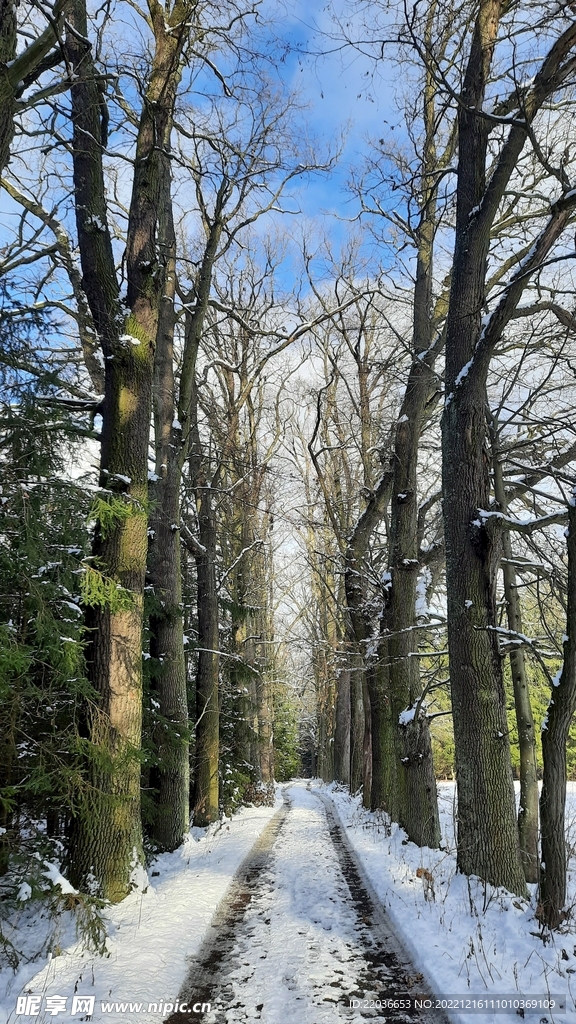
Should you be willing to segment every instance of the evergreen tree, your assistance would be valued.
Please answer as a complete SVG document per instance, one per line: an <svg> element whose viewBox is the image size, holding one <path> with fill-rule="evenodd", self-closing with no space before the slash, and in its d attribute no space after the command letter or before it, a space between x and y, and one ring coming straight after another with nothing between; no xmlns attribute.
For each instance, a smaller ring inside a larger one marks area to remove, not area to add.
<svg viewBox="0 0 576 1024"><path fill-rule="evenodd" d="M4 284L1 318L0 377L2 396L0 411L0 695L3 711L0 744L0 822L1 826L0 873L8 871L10 854L18 851L25 835L28 843L40 832L63 837L83 791L77 729L79 707L91 692L84 675L80 595L84 557L88 547L87 516L88 498L79 480L71 481L68 468L78 459L84 433L91 433L85 415L61 407L51 416L63 390L54 368L40 366L36 353L38 332L51 328L36 315L21 311Z"/></svg>

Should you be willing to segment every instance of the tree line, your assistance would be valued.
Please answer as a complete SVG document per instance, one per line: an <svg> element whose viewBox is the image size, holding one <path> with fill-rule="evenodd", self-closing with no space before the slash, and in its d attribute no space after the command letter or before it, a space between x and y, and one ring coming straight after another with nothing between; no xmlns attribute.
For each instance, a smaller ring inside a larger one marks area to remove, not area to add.
<svg viewBox="0 0 576 1024"><path fill-rule="evenodd" d="M361 226L336 252L317 227L294 246L283 232L310 174L329 174L336 157L307 141L297 103L275 71L286 55L254 5L175 2L88 10L83 0L52 6L2 4L2 182L11 220L2 257L2 693L5 710L0 758L3 876L25 859L31 820L64 845L69 877L80 890L118 901L129 892L146 843L170 851L180 844L190 821L206 826L241 799L271 799L273 780L298 770L298 750L322 776L362 789L365 806L387 811L417 844L437 847L440 838L433 750L435 725L451 716L458 795L458 867L517 894L539 882L539 918L552 928L563 920L566 886L564 811L567 742L576 700L574 653L574 505L572 395L571 229L576 208L570 133L576 30L571 4L532 6L494 1L358 7L353 26L333 28L340 44L367 52L377 77L384 61L409 66L412 79L399 101L405 130L399 144L386 132L352 168L349 186ZM537 673L551 689L542 740L543 788L540 800L531 686ZM514 805L508 701L515 709L521 789L520 815ZM296 532L305 567L302 581L289 528ZM97 484L87 471L91 456L98 464Z"/></svg>
<svg viewBox="0 0 576 1024"><path fill-rule="evenodd" d="M570 299L574 204L567 123L563 120L573 101L574 25L569 4L554 13L544 5L528 28L523 5L432 3L411 8L400 22L391 22L389 7L367 6L365 32L354 40L347 25L348 44L392 60L415 61L418 86L402 99L409 144L400 147L381 137L350 183L374 239L396 251L375 298L357 293L358 316L342 316L318 341L322 355L313 426L302 432L298 455L308 482L309 521L324 532L302 538L321 612L312 609L307 626L319 652L314 665L318 698L318 771L362 790L366 806L388 811L416 844L438 846L439 828L431 730L436 719L451 713L458 800L458 867L522 895L527 881L539 884L538 917L553 928L563 920L566 891L565 801L566 747L576 698L572 671L573 475L574 437L569 414L573 379ZM542 728L543 796L538 795L537 729L529 689L536 676L549 690ZM514 801L508 703L514 707L521 792L518 815ZM332 268L333 290L357 289L357 280L341 264Z"/></svg>

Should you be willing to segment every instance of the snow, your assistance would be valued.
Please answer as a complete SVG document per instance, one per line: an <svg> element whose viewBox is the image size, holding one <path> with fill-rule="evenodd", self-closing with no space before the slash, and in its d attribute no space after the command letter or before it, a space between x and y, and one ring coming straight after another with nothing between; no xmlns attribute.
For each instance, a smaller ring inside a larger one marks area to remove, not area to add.
<svg viewBox="0 0 576 1024"><path fill-rule="evenodd" d="M560 1016L546 1012L527 1017L576 1024L572 979L576 977L576 932L571 922L553 936L544 936L535 919L535 886L527 901L456 872L454 830L455 784L439 783L442 847L437 850L417 848L383 812L369 812L341 786L301 780L285 788L293 805L271 861L259 880L259 896L248 903L236 944L224 966L231 1006L224 1016L206 1015L207 1024L216 1019L236 1024L252 1018L267 1024L328 1024L342 1017L335 990L350 994L364 962L358 922L329 837L321 799L332 801L364 874L430 988L438 997L471 999L568 996L568 1009ZM75 937L72 913L62 915L52 948L59 951L45 959L49 942L36 934L44 927L23 885L19 912L5 933L25 955L14 977L7 967L1 977L0 1024L21 1024L32 1016L15 1012L17 998L41 1000L41 1012L33 1017L40 1024L52 1019L65 1022L83 1019L72 999L94 998L93 1024L159 1024L168 1014L166 1003L176 1002L188 969L235 872L275 812L275 808L249 807L206 830L193 829L180 850L158 857L150 866L148 878L121 905L106 909L108 956L90 954ZM569 784L567 811L569 849L575 848L576 784ZM475 1024L517 1020L517 1014L476 1012L472 1015ZM56 864L43 863L44 874L63 891L72 892ZM103 1010L102 1003L137 1001L144 1007L140 1012ZM576 862L570 861L568 905L576 903ZM451 1009L453 1024L469 1024L470 1015ZM240 1000L246 1008L246 1015L235 1011ZM255 1009L265 1003L262 1017Z"/></svg>
<svg viewBox="0 0 576 1024"><path fill-rule="evenodd" d="M415 707L411 707L404 710L400 713L398 720L399 726L406 726L415 719L416 709Z"/></svg>
<svg viewBox="0 0 576 1024"><path fill-rule="evenodd" d="M502 520L506 519L506 516L502 513L497 511L493 511L481 509L477 509L478 513L481 520L483 522L491 518L501 519Z"/></svg>
<svg viewBox="0 0 576 1024"><path fill-rule="evenodd" d="M226 1016L220 1016L218 1003L204 1019L209 1024L219 1020L235 1024L256 1015L253 1008L262 1007L261 1020L269 1024L328 1024L341 1016L338 1010L358 990L358 979L368 968L357 913L350 899L321 801L302 785L287 789L293 807L275 850L274 862L260 874L258 900L251 900L244 918L244 925L231 953L232 969L226 971Z"/></svg>
<svg viewBox="0 0 576 1024"><path fill-rule="evenodd" d="M508 629L504 627L488 626L487 630L494 632L506 639L508 643L514 643L521 645L535 646L535 640L520 632Z"/></svg>
<svg viewBox="0 0 576 1024"><path fill-rule="evenodd" d="M416 598L415 609L417 621L424 621L429 617L430 611L427 599L427 592L432 580L432 573L428 566L424 566L418 578L416 589Z"/></svg>
<svg viewBox="0 0 576 1024"><path fill-rule="evenodd" d="M87 220L86 224L95 228L97 231L104 232L106 231L106 227L100 217L96 215L91 215Z"/></svg>
<svg viewBox="0 0 576 1024"><path fill-rule="evenodd" d="M530 902L456 872L454 828L455 783L439 783L439 805L443 839L441 850L422 849L407 841L403 829L389 822L384 814L365 811L358 800L334 784L329 788L348 836L369 879L412 956L416 966L439 997L481 997L569 995L567 1011L560 1016L549 1014L526 1015L535 1022L542 1018L576 1024L575 992L576 954L574 923L570 934L557 933L545 942L535 916L535 886L530 886ZM517 1020L517 1014L460 1013L451 1010L453 1024L489 1024ZM576 784L568 783L567 818L569 828L574 829L576 810ZM569 874L569 906L576 897L576 862ZM425 872L432 876L433 899L431 893Z"/></svg>
<svg viewBox="0 0 576 1024"><path fill-rule="evenodd" d="M51 881L53 885L58 885L63 893L75 894L78 892L61 873L58 865L50 862L45 862L44 865L43 875Z"/></svg>
<svg viewBox="0 0 576 1024"><path fill-rule="evenodd" d="M454 382L454 387L458 387L462 382L468 374L473 364L473 358L465 364L459 372Z"/></svg>
<svg viewBox="0 0 576 1024"><path fill-rule="evenodd" d="M68 996L68 1009L73 994L96 997L96 1008L92 1017L93 1024L106 1021L110 1024L161 1024L164 1013L138 1014L137 1019L114 1013L101 1013L99 1005L102 1000L139 999L145 1004L175 999L187 971L187 959L195 954L233 875L275 811L271 807L243 808L232 820L213 825L208 829L193 829L183 845L175 853L161 855L151 866L146 886L135 891L120 904L105 911L108 929L107 956L101 957L87 951L76 937L73 920L69 920L66 934L55 935L62 955L51 956L40 970L37 962L22 962L14 977L8 968L0 974L0 1024L22 1024L33 1019L39 1024L50 1020L79 1022L80 1018L67 1013L54 1016L41 1014L33 1018L15 1014L16 998L23 993L47 996ZM4 924L3 931L28 957L38 956L36 943L42 945L37 911L33 911L24 923L22 910L14 924L14 932Z"/></svg>
<svg viewBox="0 0 576 1024"><path fill-rule="evenodd" d="M26 881L21 884L16 898L18 902L25 902L30 898L32 894L32 890L30 885Z"/></svg>

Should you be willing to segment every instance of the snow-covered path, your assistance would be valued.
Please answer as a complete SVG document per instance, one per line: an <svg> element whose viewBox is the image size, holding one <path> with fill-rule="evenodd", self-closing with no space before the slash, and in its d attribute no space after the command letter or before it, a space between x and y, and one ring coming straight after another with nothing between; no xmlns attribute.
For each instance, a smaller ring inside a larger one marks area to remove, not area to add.
<svg viewBox="0 0 576 1024"><path fill-rule="evenodd" d="M7 965L0 973L0 1024L76 1024L89 1018L92 1024L178 1024L203 1019L209 1024L237 1024L258 1019L264 1024L319 1024L340 1020L380 1019L390 1024L430 1024L421 1008L413 1016L385 1001L423 993L419 970L456 1024L474 1024L502 1024L518 1020L517 1005L525 1006L528 1019L556 1024L576 1024L576 932L573 917L557 935L542 934L535 916L537 893L526 900L457 873L454 838L454 784L439 784L443 842L439 849L418 848L381 812L369 812L340 786L300 780L283 788L290 804L278 814L283 801L279 792L275 807L247 807L205 829L193 829L179 849L156 857L141 885L119 905L104 909L108 943L104 956L87 949L73 909L56 916L38 916L38 904L29 899L3 926L6 935L22 953L15 973ZM571 849L576 847L576 785L572 784L567 807ZM576 907L576 865L572 859L569 874L569 905ZM412 965L389 931L395 926L412 959ZM348 1004L362 995L375 1002L373 1008ZM189 1015L179 1015L177 996L191 1007ZM214 1004L202 1018L201 1002ZM431 1020L442 1024L441 1008Z"/></svg>
<svg viewBox="0 0 576 1024"><path fill-rule="evenodd" d="M385 1003L423 990L422 979L413 969L385 921L385 915L371 902L329 803L299 784L285 788L285 805L263 834L253 856L241 871L193 965L179 998L187 1002L210 1001L213 1008L201 1018L208 1024L240 1024L260 1020L268 1024L331 1024L336 1020L384 1019L390 1022L426 1021L425 1014ZM175 1014L167 1019L171 1024L191 1018Z"/></svg>

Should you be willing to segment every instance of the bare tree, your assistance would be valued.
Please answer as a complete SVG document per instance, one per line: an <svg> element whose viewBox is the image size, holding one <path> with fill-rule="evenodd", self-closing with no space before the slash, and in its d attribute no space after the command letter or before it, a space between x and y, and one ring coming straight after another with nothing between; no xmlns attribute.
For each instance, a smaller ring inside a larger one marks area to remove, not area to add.
<svg viewBox="0 0 576 1024"><path fill-rule="evenodd" d="M532 275L539 269L571 219L576 199L564 186L542 227L534 225L532 247L500 292L487 316L483 315L487 298L486 266L491 233L507 189L526 143L535 139L534 121L544 102L560 90L573 74L576 25L559 13L557 20L557 37L538 64L531 85L517 88L501 105L491 108L488 93L495 49L500 38L506 39L513 13L497 0L481 0L478 6L462 88L458 93L458 159L456 233L446 340L446 398L443 419L443 472L449 643L458 786L458 862L460 869L517 892L524 892L525 884L519 853L507 735L501 663L496 634L495 584L499 553L498 535L482 512L489 507L489 461L486 457L486 378L491 357Z"/></svg>

